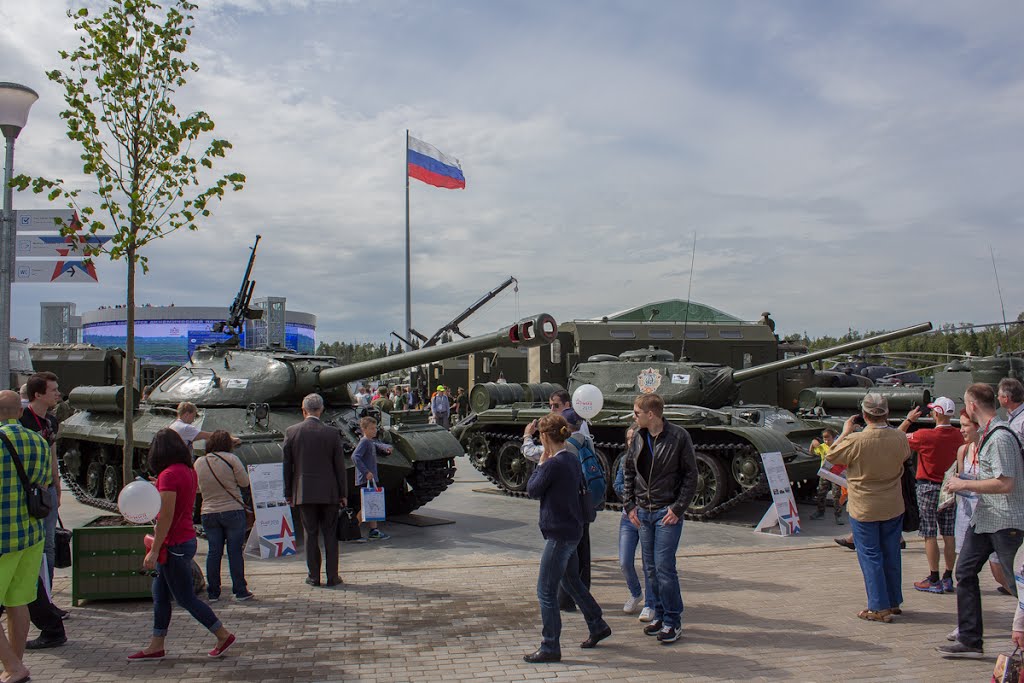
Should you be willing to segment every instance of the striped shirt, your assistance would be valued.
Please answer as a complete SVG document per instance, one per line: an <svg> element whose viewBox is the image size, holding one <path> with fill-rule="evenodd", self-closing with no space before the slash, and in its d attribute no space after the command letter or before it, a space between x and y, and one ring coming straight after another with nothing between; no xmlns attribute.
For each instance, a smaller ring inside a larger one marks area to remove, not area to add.
<svg viewBox="0 0 1024 683"><path fill-rule="evenodd" d="M2 445L3 452L0 456L0 554L15 552L32 546L44 540L44 520L32 517L28 512L27 497L8 449ZM51 483L50 448L45 439L37 433L24 427L15 419L0 425L0 430L8 439L17 452L30 483L45 488Z"/></svg>
<svg viewBox="0 0 1024 683"><path fill-rule="evenodd" d="M978 455L979 471L978 480L996 479L1002 476L1013 479L1013 490L1007 494L978 494L978 500L971 522L976 533L992 533L1004 529L1017 529L1024 530L1024 464L1020 445L1012 433L1006 429L993 430L998 426L1008 427L1007 423L994 417L984 431L988 435Z"/></svg>

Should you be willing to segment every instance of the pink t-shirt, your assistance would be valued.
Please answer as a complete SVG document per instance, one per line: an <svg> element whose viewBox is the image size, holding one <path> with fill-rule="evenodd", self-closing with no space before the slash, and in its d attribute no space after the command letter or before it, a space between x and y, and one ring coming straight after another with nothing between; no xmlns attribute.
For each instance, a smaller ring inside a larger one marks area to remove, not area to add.
<svg viewBox="0 0 1024 683"><path fill-rule="evenodd" d="M197 491L198 483L196 472L192 468L180 463L175 463L166 468L157 477L157 487L158 491L176 492L175 506L171 525L164 543L166 545L176 545L194 539L196 535L192 520Z"/></svg>

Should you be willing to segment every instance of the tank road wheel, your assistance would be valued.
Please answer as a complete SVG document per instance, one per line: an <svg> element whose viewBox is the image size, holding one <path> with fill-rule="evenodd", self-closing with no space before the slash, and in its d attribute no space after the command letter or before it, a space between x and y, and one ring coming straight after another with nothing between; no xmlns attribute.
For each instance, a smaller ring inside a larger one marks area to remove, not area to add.
<svg viewBox="0 0 1024 683"><path fill-rule="evenodd" d="M88 465L85 481L85 487L88 494L94 498L102 498L104 493L103 488L103 481L104 465L96 459Z"/></svg>
<svg viewBox="0 0 1024 683"><path fill-rule="evenodd" d="M726 498L728 487L726 471L721 461L703 452L696 452L696 460L698 479L696 492L688 512L694 515L703 515L720 505Z"/></svg>
<svg viewBox="0 0 1024 683"><path fill-rule="evenodd" d="M483 471L487 466L490 455L490 445L486 437L482 434L477 434L473 435L468 441L466 448L466 452L471 464L479 471Z"/></svg>
<svg viewBox="0 0 1024 683"><path fill-rule="evenodd" d="M120 474L117 468L113 465L107 465L104 470L103 479L103 496L109 501L116 501L121 490L120 479Z"/></svg>
<svg viewBox="0 0 1024 683"><path fill-rule="evenodd" d="M735 481L742 490L748 490L759 484L762 478L762 474L758 458L750 452L743 452L735 455L732 460L732 474Z"/></svg>
<svg viewBox="0 0 1024 683"><path fill-rule="evenodd" d="M510 492L520 492L525 491L526 485L534 465L522 455L519 442L511 441L504 444L499 451L497 457L497 477L500 484Z"/></svg>

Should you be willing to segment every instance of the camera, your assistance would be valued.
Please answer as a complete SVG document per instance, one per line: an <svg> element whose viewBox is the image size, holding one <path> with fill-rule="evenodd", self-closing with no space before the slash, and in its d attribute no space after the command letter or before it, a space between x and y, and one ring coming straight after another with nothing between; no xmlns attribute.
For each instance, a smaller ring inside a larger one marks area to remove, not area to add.
<svg viewBox="0 0 1024 683"><path fill-rule="evenodd" d="M858 414L854 416L852 421L854 425L865 426L866 424L865 420L862 414Z"/></svg>

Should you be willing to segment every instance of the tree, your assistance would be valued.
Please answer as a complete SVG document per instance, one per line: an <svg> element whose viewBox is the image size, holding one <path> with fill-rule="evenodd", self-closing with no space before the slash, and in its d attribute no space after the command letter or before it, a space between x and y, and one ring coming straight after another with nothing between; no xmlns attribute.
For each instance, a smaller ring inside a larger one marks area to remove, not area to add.
<svg viewBox="0 0 1024 683"><path fill-rule="evenodd" d="M198 219L210 217L212 200L221 200L227 190L241 191L246 177L239 173L226 173L205 187L215 159L224 157L231 145L227 140L211 139L199 155L192 151L214 128L214 121L202 110L183 117L179 115L172 99L198 65L183 58L193 27L195 5L185 0L173 0L162 5L152 0L111 0L104 14L91 18L87 9L68 11L81 42L73 52L59 51L67 69L46 72L48 79L63 86L66 108L60 115L67 123L67 137L81 146L84 173L94 177L98 188L87 196L61 179L17 177L13 184L23 191L29 184L35 193L47 193L49 201L62 201L78 212L83 231L93 234L113 229L111 241L104 247L86 249L89 258L102 254L127 263L127 338L123 380L127 396L134 385L135 270L149 271L142 247L181 229L198 230ZM126 401L124 412L124 454L122 474L125 483L133 478L133 401ZM72 234L67 225L62 232Z"/></svg>

